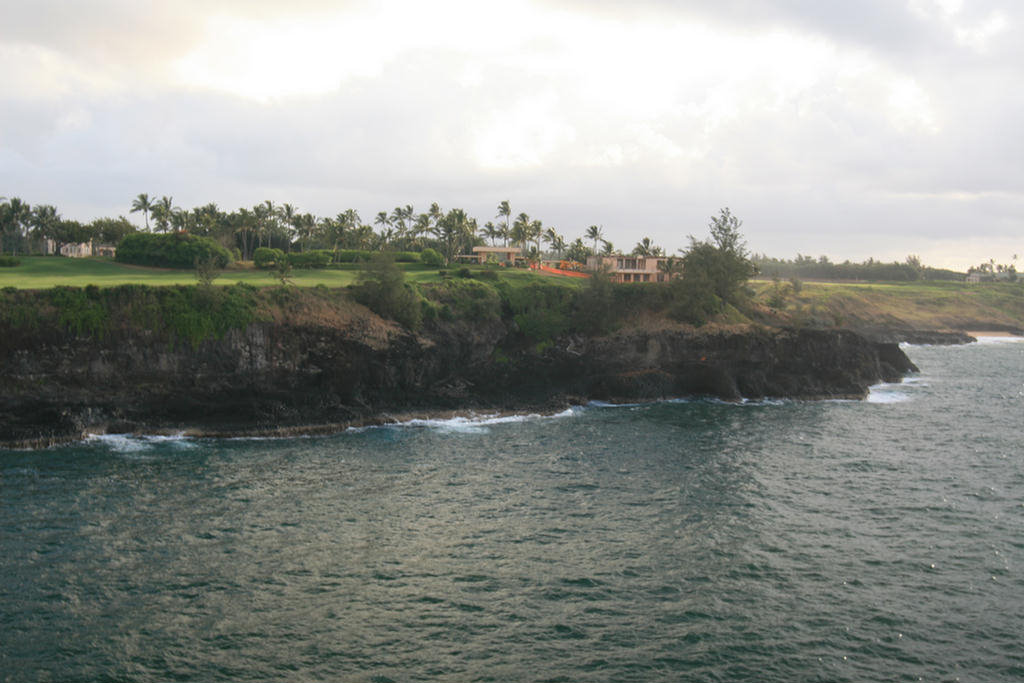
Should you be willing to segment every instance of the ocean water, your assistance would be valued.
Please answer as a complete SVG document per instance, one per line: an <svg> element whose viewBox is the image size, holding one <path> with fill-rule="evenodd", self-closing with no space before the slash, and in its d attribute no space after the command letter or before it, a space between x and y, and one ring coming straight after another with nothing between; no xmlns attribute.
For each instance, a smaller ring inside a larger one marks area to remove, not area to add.
<svg viewBox="0 0 1024 683"><path fill-rule="evenodd" d="M726 403L686 401L630 406L587 406L549 417L472 417L351 431L326 438L203 440L103 436L77 445L32 452L0 452L0 681L1022 681L1024 672L1024 343L985 339L965 347L907 347L922 372L899 384L875 387L868 401Z"/></svg>

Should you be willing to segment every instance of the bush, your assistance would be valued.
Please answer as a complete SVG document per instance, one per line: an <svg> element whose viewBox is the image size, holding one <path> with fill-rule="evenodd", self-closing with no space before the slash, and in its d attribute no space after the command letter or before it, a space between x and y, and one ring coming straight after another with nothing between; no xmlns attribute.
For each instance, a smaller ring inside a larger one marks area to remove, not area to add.
<svg viewBox="0 0 1024 683"><path fill-rule="evenodd" d="M472 321L492 321L500 319L502 310L502 302L498 291L490 285L472 280L454 280L450 279L435 285L423 285L423 291L428 300L437 303L441 311L441 315L447 319L456 318Z"/></svg>
<svg viewBox="0 0 1024 683"><path fill-rule="evenodd" d="M613 286L606 273L598 272L593 275L576 295L574 303L573 323L575 328L587 334L601 334L609 332L613 328L617 318L614 297ZM640 286L631 286L627 289L636 290Z"/></svg>
<svg viewBox="0 0 1024 683"><path fill-rule="evenodd" d="M431 267L439 267L443 265L443 257L439 252L431 248L426 248L420 253L419 258L420 262Z"/></svg>
<svg viewBox="0 0 1024 683"><path fill-rule="evenodd" d="M197 261L211 261L219 268L226 267L231 261L231 254L213 239L206 237L200 237L184 233L163 234L135 233L126 236L118 245L116 259L119 262L148 266L191 269Z"/></svg>
<svg viewBox="0 0 1024 683"><path fill-rule="evenodd" d="M325 268L332 262L333 252L326 250L313 250L305 252L294 252L287 255L287 259L290 265L296 268L302 269Z"/></svg>
<svg viewBox="0 0 1024 683"><path fill-rule="evenodd" d="M395 262L404 263L419 263L421 260L421 254L418 252L394 252L393 254Z"/></svg>
<svg viewBox="0 0 1024 683"><path fill-rule="evenodd" d="M260 269L264 269L268 270L276 267L279 263L285 259L285 255L283 251L279 249L266 247L260 247L255 250L253 258L255 266Z"/></svg>
<svg viewBox="0 0 1024 683"><path fill-rule="evenodd" d="M338 250L333 253L333 259L335 263L353 263L369 261L373 255L373 252L362 250Z"/></svg>
<svg viewBox="0 0 1024 683"><path fill-rule="evenodd" d="M367 265L359 275L358 282L353 291L355 299L369 308L382 317L389 318L410 329L418 328L422 319L421 297L412 287L404 282L405 275L388 253L378 253Z"/></svg>
<svg viewBox="0 0 1024 683"><path fill-rule="evenodd" d="M531 283L522 287L503 287L504 282L499 285L504 291L515 322L525 336L536 342L548 341L568 331L570 319L570 306L576 290L563 286L545 283Z"/></svg>
<svg viewBox="0 0 1024 683"><path fill-rule="evenodd" d="M673 280L670 284L673 296L673 302L670 308L670 315L678 320L699 326L704 324L713 316L723 310L724 303L716 294L713 280L700 273L691 271L684 277Z"/></svg>
<svg viewBox="0 0 1024 683"><path fill-rule="evenodd" d="M20 265L20 260L14 257L10 256L6 256L0 255L0 267L15 267Z"/></svg>

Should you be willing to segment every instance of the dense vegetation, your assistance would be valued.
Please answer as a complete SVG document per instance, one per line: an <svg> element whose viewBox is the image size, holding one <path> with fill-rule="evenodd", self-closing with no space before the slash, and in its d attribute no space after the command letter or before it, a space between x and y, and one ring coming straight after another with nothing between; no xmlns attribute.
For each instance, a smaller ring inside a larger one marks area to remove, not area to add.
<svg viewBox="0 0 1024 683"><path fill-rule="evenodd" d="M177 268L193 268L199 262L212 262L215 267L224 268L233 260L231 254L216 242L208 237L199 237L185 233L160 234L144 233L134 233L125 237L118 246L116 260L123 263L158 267Z"/></svg>
<svg viewBox="0 0 1024 683"><path fill-rule="evenodd" d="M792 260L773 258L763 255L755 255L753 261L761 275L771 278L788 279L796 278L833 281L872 281L879 282L938 281L962 281L964 277L963 273L946 269L940 269L924 266L918 257L911 255L903 262L886 263L872 259L859 263L850 262L834 263L825 255L815 259L809 256L799 254Z"/></svg>
<svg viewBox="0 0 1024 683"><path fill-rule="evenodd" d="M189 286L155 287L128 285L105 288L95 287L57 287L37 292L7 288L0 290L0 328L44 336L53 333L64 333L101 339L143 331L156 334L172 343L183 342L195 345L206 339L218 338L231 329L240 329L259 318L258 302L262 295L256 288L242 284L229 287L205 287Z"/></svg>

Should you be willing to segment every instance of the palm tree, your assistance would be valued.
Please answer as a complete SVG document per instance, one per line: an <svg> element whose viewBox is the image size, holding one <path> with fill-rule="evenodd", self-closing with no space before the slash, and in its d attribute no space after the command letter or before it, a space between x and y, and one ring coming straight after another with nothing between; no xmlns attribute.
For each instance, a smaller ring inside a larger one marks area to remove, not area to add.
<svg viewBox="0 0 1024 683"><path fill-rule="evenodd" d="M560 255L560 250L556 248L556 245L560 243L564 246L564 241L553 227L548 227L544 234L542 239L548 244L550 248Z"/></svg>
<svg viewBox="0 0 1024 683"><path fill-rule="evenodd" d="M164 196L150 207L150 211L157 225L157 230L166 232L170 223L174 209L173 202L173 197Z"/></svg>
<svg viewBox="0 0 1024 683"><path fill-rule="evenodd" d="M381 226L380 235L382 246L386 246L389 242L393 234L393 231L391 225L391 220L386 211L379 211L374 222L377 225Z"/></svg>
<svg viewBox="0 0 1024 683"><path fill-rule="evenodd" d="M651 239L648 237L644 237L637 243L632 252L631 256L645 256L643 257L657 256L661 249L653 245Z"/></svg>
<svg viewBox="0 0 1024 683"><path fill-rule="evenodd" d="M597 245L598 241L602 241L603 235L603 228L596 225L591 225L586 232L586 238L593 240L593 254L597 256L598 252Z"/></svg>
<svg viewBox="0 0 1024 683"><path fill-rule="evenodd" d="M510 204L508 200L503 200L498 204L496 218L504 218L504 230L501 236L504 238L504 242L503 246L508 246L508 240L511 235L509 222L511 214Z"/></svg>
<svg viewBox="0 0 1024 683"><path fill-rule="evenodd" d="M276 217L286 226L286 230L290 228L292 232L298 232L299 228L297 223L299 216L294 206L289 203L284 203L276 209ZM291 236L287 240L290 247L291 241Z"/></svg>
<svg viewBox="0 0 1024 683"><path fill-rule="evenodd" d="M431 226L431 219L429 213L419 213L416 217L411 226L409 233L412 243L413 249L421 249L423 245L423 237L430 232Z"/></svg>
<svg viewBox="0 0 1024 683"><path fill-rule="evenodd" d="M228 223L232 226L234 234L240 239L242 256L243 260L248 261L252 260L252 244L251 239L256 222L256 218L250 210L241 207L237 212L230 214L228 218Z"/></svg>
<svg viewBox="0 0 1024 683"><path fill-rule="evenodd" d="M13 197L0 207L1 214L0 219L0 227L5 234L9 234L12 253L16 255L18 246L21 242L24 225L30 220L32 208L29 204L17 197Z"/></svg>
<svg viewBox="0 0 1024 683"><path fill-rule="evenodd" d="M605 240L602 239L603 248L602 249L601 255L606 256L610 256L615 254L614 246L611 241Z"/></svg>
<svg viewBox="0 0 1024 683"><path fill-rule="evenodd" d="M442 253L446 263L450 263L458 251L463 247L465 243L471 240L476 232L476 221L468 217L463 209L452 209L441 219L435 229L435 235L441 241Z"/></svg>
<svg viewBox="0 0 1024 683"><path fill-rule="evenodd" d="M560 235L556 235L554 240L551 244L552 248L560 259L561 259L563 255L567 248L567 244L564 238Z"/></svg>
<svg viewBox="0 0 1024 683"><path fill-rule="evenodd" d="M390 217L391 222L396 228L397 238L402 239L406 237L409 227L409 222L413 220L414 214L414 209L412 205L407 205L404 207L396 207L393 211Z"/></svg>
<svg viewBox="0 0 1024 683"><path fill-rule="evenodd" d="M518 246L525 252L526 243L530 240L530 229L531 221L529 217L526 213L520 213L516 218L509 232L509 236L512 241L514 246Z"/></svg>
<svg viewBox="0 0 1024 683"><path fill-rule="evenodd" d="M670 280L682 273L683 264L683 260L674 256L669 256L664 260L658 262L658 270L665 276L665 280Z"/></svg>
<svg viewBox="0 0 1024 683"><path fill-rule="evenodd" d="M144 215L146 231L149 231L149 215L152 208L152 204L147 193L140 193L133 201L130 209L130 213L142 211Z"/></svg>
<svg viewBox="0 0 1024 683"><path fill-rule="evenodd" d="M543 236L543 223L539 220L535 220L530 223L528 230L528 234L530 241L534 242L536 252L539 254L540 250L540 243Z"/></svg>

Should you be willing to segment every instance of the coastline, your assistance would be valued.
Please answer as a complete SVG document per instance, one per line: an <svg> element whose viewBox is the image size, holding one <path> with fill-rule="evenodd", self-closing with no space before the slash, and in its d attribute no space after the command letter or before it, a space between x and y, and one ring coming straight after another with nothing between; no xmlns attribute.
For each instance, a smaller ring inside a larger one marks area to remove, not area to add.
<svg viewBox="0 0 1024 683"><path fill-rule="evenodd" d="M281 437L330 434L354 428L483 414L505 415L552 414L592 402L629 403L708 397L731 402L765 399L863 399L873 383L895 380L916 369L896 343L873 341L853 331L754 327L699 329L677 326L623 330L604 336L567 335L540 349L531 344L515 345L515 328L454 326L419 335L399 330L385 338L364 339L358 326L297 326L260 322L193 347L140 338L27 340L0 372L9 392L0 399L0 448L42 448L77 441L93 434L185 435L197 438Z"/></svg>

